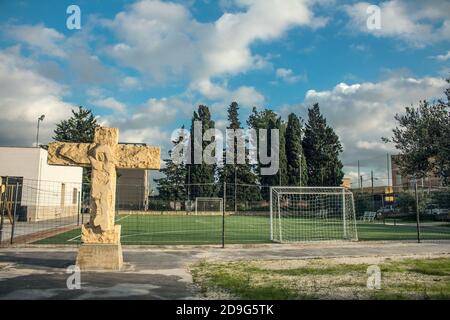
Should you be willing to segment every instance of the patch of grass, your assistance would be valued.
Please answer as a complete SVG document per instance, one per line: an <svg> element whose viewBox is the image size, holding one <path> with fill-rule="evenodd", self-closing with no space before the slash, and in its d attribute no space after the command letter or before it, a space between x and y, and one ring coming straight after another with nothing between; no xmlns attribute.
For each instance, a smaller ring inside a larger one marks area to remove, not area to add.
<svg viewBox="0 0 450 320"><path fill-rule="evenodd" d="M408 272L417 273L425 275L446 276L450 276L450 262L448 258L436 258L427 260L421 259L410 259L403 261L392 262L384 264L382 268L382 272Z"/></svg>
<svg viewBox="0 0 450 320"><path fill-rule="evenodd" d="M322 267L305 267L293 269L270 270L271 273L276 273L282 275L293 276L316 275L338 275L347 274L353 272L359 273L366 272L368 265L359 264L361 265L342 264L338 266Z"/></svg>
<svg viewBox="0 0 450 320"><path fill-rule="evenodd" d="M233 267L229 269L226 265L212 264L202 261L193 267L191 270L194 282L199 285L201 293L206 295L209 289L218 289L227 291L231 295L242 299L265 300L284 300L296 298L295 292L285 288L279 283L264 284L260 285L255 284L255 274L259 274L261 270L257 268L253 268L244 263L233 263Z"/></svg>
<svg viewBox="0 0 450 320"><path fill-rule="evenodd" d="M317 259L297 264L292 262L276 269L277 264L283 264L283 261L277 262L275 268L266 266L273 265L273 261L258 261L215 263L211 263L204 261L192 267L193 281L202 289L202 293L207 296L210 291L221 290L241 299L341 299L379 299L383 300L402 299L450 299L450 258L388 260L379 264L382 271L382 281L380 290L371 290L366 287L368 264L354 263L347 263L339 264L331 259Z"/></svg>

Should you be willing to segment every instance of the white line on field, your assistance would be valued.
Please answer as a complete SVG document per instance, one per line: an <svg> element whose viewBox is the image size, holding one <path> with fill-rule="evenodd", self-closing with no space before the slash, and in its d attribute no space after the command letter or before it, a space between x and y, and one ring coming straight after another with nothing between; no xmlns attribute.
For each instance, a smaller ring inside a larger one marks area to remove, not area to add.
<svg viewBox="0 0 450 320"><path fill-rule="evenodd" d="M129 214L124 217L120 218L115 221L116 222L123 220L129 217L130 216L132 215L130 214Z"/></svg>
<svg viewBox="0 0 450 320"><path fill-rule="evenodd" d="M141 233L125 235L122 235L121 238L132 237L146 235L166 234L173 234L192 233L206 232L204 233L213 232L218 232L223 231L218 229L216 230L193 230L173 231L167 231L155 232Z"/></svg>
<svg viewBox="0 0 450 320"><path fill-rule="evenodd" d="M81 237L81 235L77 235L77 236L72 238L68 240L67 241L67 242L71 242L75 240L76 239Z"/></svg>
<svg viewBox="0 0 450 320"><path fill-rule="evenodd" d="M71 242L81 237L81 235L78 235L72 238L67 240L67 242ZM130 216L132 214L130 214L126 215L126 216L119 219L114 222L116 222L120 221Z"/></svg>

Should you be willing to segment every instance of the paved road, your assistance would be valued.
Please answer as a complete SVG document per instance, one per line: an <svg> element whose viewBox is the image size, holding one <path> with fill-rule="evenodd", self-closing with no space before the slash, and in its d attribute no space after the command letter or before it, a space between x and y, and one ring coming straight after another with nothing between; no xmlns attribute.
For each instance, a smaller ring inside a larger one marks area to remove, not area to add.
<svg viewBox="0 0 450 320"><path fill-rule="evenodd" d="M125 247L124 251L125 269L120 272L85 272L81 273L82 290L68 290L66 286L67 277L66 268L75 262L76 248L9 248L0 250L0 299L168 299L193 299L200 298L199 292L192 283L192 279L188 269L189 265L202 259L223 261L245 259L303 259L321 257L371 256L434 255L450 254L450 240L433 243L409 243L387 242L308 244L291 246L283 245L231 246L225 249L214 247L183 247L135 248Z"/></svg>
<svg viewBox="0 0 450 320"><path fill-rule="evenodd" d="M36 222L21 222L17 221L15 224L14 233L14 238L34 234L45 231L59 228L63 227L78 226L81 222L81 217L79 222L78 220L78 216L73 216L69 217L66 217L54 219L44 220ZM12 226L9 221L7 217L5 217L2 232L2 241L7 243L10 241L12 230ZM84 221L87 221L88 218L85 214Z"/></svg>

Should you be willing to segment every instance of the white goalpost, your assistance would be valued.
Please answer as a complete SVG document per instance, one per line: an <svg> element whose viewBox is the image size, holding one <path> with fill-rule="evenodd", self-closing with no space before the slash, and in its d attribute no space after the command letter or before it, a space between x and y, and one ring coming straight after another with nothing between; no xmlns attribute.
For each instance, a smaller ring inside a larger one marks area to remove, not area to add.
<svg viewBox="0 0 450 320"><path fill-rule="evenodd" d="M223 198L205 197L197 197L195 200L195 214L198 215L213 214L217 215L218 214L222 214L223 210Z"/></svg>
<svg viewBox="0 0 450 320"><path fill-rule="evenodd" d="M272 187L270 194L270 237L272 241L277 242L325 241L330 240L347 240L354 241L358 240L353 193L346 188L338 187Z"/></svg>

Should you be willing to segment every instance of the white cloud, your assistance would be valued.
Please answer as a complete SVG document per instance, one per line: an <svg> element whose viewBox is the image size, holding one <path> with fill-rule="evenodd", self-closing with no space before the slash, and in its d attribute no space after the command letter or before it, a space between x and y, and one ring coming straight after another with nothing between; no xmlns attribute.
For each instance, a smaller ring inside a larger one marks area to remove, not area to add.
<svg viewBox="0 0 450 320"><path fill-rule="evenodd" d="M24 43L40 53L50 56L59 57L66 57L66 52L61 48L61 44L65 39L64 35L51 28L48 28L41 24L36 25L30 25L8 26L6 28L6 32L8 36Z"/></svg>
<svg viewBox="0 0 450 320"><path fill-rule="evenodd" d="M141 88L140 83L138 78L134 77L133 77L128 76L124 77L120 84L120 85L122 89L139 89Z"/></svg>
<svg viewBox="0 0 450 320"><path fill-rule="evenodd" d="M212 83L213 79L241 73L253 69L264 67L263 58L252 53L251 45L258 41L269 41L278 39L291 28L300 26L319 27L325 24L325 20L314 16L310 9L311 1L301 0L235 0L233 4L239 8L232 13L226 12L218 19L212 23L201 23L193 18L187 8L180 4L149 0L142 0L130 6L128 10L117 14L113 20L105 22L117 35L121 41L111 46L111 55L126 65L130 66L148 75L155 81L165 81L169 79L180 78L188 79L191 83L190 87L211 97L225 95L223 88Z"/></svg>
<svg viewBox="0 0 450 320"><path fill-rule="evenodd" d="M184 118L191 116L193 106L176 97L170 97L158 99L152 98L142 105L135 107L129 107L127 114L122 114L119 118L116 113L103 118L109 126L119 127L121 134L121 142L140 143L146 143L150 145L161 146L164 154L171 148L171 143L170 139L171 133L176 117L181 115Z"/></svg>
<svg viewBox="0 0 450 320"><path fill-rule="evenodd" d="M277 78L279 78L288 83L295 83L299 81L305 81L308 79L307 78L306 74L301 75L297 75L292 71L294 70L283 68L279 68L276 70L276 74Z"/></svg>
<svg viewBox="0 0 450 320"><path fill-rule="evenodd" d="M248 107L259 106L263 104L266 98L253 87L242 86L233 92L232 91L231 99L228 99L228 101L235 101L239 103L240 105Z"/></svg>
<svg viewBox="0 0 450 320"><path fill-rule="evenodd" d="M118 112L122 112L126 110L126 105L121 102L117 101L116 99L112 97L107 97L109 98L104 98L92 100L91 99L90 103L98 107L110 109Z"/></svg>
<svg viewBox="0 0 450 320"><path fill-rule="evenodd" d="M37 67L36 63L22 56L19 47L8 48L0 51L0 144L4 145L23 146L31 146L35 142L37 118L42 114L46 115L44 122L41 124L40 137L40 143L46 143L51 139L52 131L56 123L70 115L71 105L63 101L63 97L67 93L65 88L59 84L49 79L42 76L35 71Z"/></svg>
<svg viewBox="0 0 450 320"><path fill-rule="evenodd" d="M439 61L443 61L442 62L446 61L450 59L450 51L449 51L445 54L438 55L434 57L433 58Z"/></svg>
<svg viewBox="0 0 450 320"><path fill-rule="evenodd" d="M285 117L289 112L296 112L307 120L307 114L305 105L309 106L316 102L320 104L321 110L331 125L337 132L344 146L343 160L344 164L355 166L357 160L370 159L365 163L369 169L377 169L381 172L385 172L386 162L386 153L396 153L392 145L383 143L380 137L390 137L396 124L394 117L396 113L403 113L406 106L417 105L420 100L442 97L444 89L449 85L443 79L430 77L418 78L394 76L383 81L377 82L367 82L352 84L341 83L329 90L320 91L308 90L303 105L282 107L282 113ZM346 171L350 170L348 165Z"/></svg>
<svg viewBox="0 0 450 320"><path fill-rule="evenodd" d="M400 39L412 46L417 47L422 47L440 41L450 41L450 19L448 15L450 11L450 3L446 0L416 1L402 0L389 0L380 3L381 15L381 28L371 30L367 28L367 20L369 16L366 11L368 7L373 4L366 2L360 2L350 5L342 6L351 19L349 29L371 34L377 37L390 37Z"/></svg>
<svg viewBox="0 0 450 320"><path fill-rule="evenodd" d="M256 88L247 86L242 86L235 90L229 90L226 85L221 85L215 84L208 80L204 80L193 84L190 89L196 90L200 93L205 97L211 100L219 100L223 105L223 103L227 104L231 101L235 101L245 107L250 107L262 104L265 100L264 95L258 92Z"/></svg>

